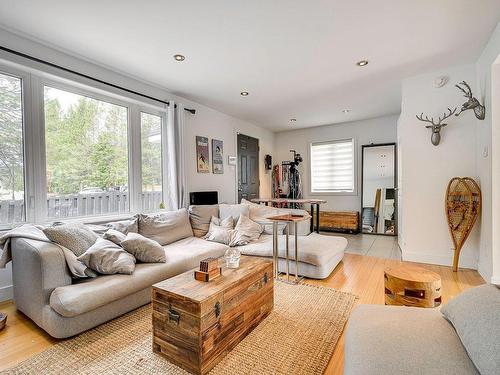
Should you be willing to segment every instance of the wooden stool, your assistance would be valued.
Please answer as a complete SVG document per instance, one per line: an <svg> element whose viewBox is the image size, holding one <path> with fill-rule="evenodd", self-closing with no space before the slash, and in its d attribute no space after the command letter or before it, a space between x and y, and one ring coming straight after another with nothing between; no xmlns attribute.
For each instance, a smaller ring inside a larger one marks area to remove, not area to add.
<svg viewBox="0 0 500 375"><path fill-rule="evenodd" d="M385 305L399 305L419 307L438 307L441 303L441 277L436 273L417 266L403 264L395 268L389 269L384 272L385 291Z"/></svg>

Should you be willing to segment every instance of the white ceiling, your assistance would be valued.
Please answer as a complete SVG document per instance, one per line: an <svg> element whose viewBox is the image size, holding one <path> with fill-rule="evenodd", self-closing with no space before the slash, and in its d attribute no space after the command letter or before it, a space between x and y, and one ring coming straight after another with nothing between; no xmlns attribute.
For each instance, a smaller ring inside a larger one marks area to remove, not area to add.
<svg viewBox="0 0 500 375"><path fill-rule="evenodd" d="M220 0L177 1L155 0L144 1L130 0L113 1L95 0L76 1L58 0L1 0L0 5L0 26L32 36L53 46L166 88L176 94L274 130L282 130L357 120L400 112L400 82L402 78L437 69L476 61L500 17L500 0L372 0L356 1L334 0L256 0L252 1ZM172 55L183 53L188 58L182 63L174 62ZM354 63L365 58L371 61L367 67L359 68ZM243 98L238 94L245 90L251 94ZM291 117L298 119L293 125L288 122ZM347 114L341 113L344 108L352 110Z"/></svg>

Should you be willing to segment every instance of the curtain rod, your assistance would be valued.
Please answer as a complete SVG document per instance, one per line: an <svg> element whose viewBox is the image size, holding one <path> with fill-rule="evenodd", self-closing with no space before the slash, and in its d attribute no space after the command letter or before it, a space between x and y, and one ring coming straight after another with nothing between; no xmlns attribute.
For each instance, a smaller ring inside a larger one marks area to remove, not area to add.
<svg viewBox="0 0 500 375"><path fill-rule="evenodd" d="M3 46L0 46L0 50L34 61L48 66L62 70L69 73L74 74L79 76L114 88L136 95L155 101L162 103L168 106L169 105L169 101L162 100L145 94L110 83L94 77L90 76L56 64L41 59L21 52L19 52ZM185 111L195 114L197 110L188 108L184 108Z"/></svg>

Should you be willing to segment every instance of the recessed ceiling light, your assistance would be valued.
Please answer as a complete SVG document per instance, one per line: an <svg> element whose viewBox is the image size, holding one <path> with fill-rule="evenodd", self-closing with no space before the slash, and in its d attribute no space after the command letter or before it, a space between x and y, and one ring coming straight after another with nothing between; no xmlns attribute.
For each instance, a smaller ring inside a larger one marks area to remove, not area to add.
<svg viewBox="0 0 500 375"><path fill-rule="evenodd" d="M185 60L185 56L181 54L176 54L173 56L176 61L183 61Z"/></svg>
<svg viewBox="0 0 500 375"><path fill-rule="evenodd" d="M296 118L292 118L291 117L290 122L295 122L298 120Z"/></svg>
<svg viewBox="0 0 500 375"><path fill-rule="evenodd" d="M362 60L360 61L359 61L355 64L358 66L362 67L368 65L369 61L368 63L368 60Z"/></svg>
<svg viewBox="0 0 500 375"><path fill-rule="evenodd" d="M239 94L242 96L247 96L250 94L248 92L244 91Z"/></svg>
<svg viewBox="0 0 500 375"><path fill-rule="evenodd" d="M349 113L350 111L350 109L344 109L341 111L345 114Z"/></svg>

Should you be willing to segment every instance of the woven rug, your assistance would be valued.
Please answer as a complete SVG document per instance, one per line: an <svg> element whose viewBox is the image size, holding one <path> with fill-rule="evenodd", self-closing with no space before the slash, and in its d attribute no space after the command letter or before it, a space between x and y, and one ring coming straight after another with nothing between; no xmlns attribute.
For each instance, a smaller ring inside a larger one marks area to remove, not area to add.
<svg viewBox="0 0 500 375"><path fill-rule="evenodd" d="M354 295L327 288L304 285L292 285L281 282L275 282L275 307L272 313L226 356L210 373L214 375L261 374L323 374L346 323L356 299ZM151 306L147 305L112 321L71 339L64 340L43 352L2 373L9 374L183 374L188 373L170 363L164 358L152 352L151 313Z"/></svg>

